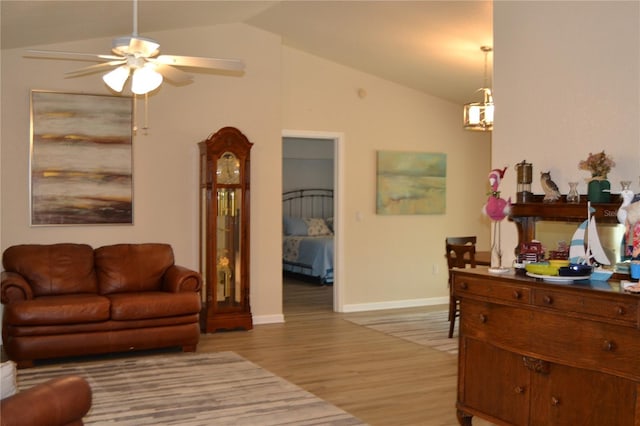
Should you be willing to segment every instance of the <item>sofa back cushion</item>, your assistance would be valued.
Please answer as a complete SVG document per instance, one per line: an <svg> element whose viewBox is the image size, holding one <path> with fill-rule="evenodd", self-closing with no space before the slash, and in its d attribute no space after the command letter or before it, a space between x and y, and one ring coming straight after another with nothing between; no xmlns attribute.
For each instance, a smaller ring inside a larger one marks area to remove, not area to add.
<svg viewBox="0 0 640 426"><path fill-rule="evenodd" d="M80 293L97 293L97 281L94 269L94 254L91 246L83 244L60 243L62 244L38 245L18 245L7 248L3 254L3 266L6 271L15 272L23 276L31 286L34 296L41 296Z"/></svg>
<svg viewBox="0 0 640 426"><path fill-rule="evenodd" d="M144 244L120 244L101 247L95 250L95 259L98 284L100 294L107 294L125 292L156 291L161 290L163 276L166 270L175 263L171 246L167 244L152 243Z"/></svg>

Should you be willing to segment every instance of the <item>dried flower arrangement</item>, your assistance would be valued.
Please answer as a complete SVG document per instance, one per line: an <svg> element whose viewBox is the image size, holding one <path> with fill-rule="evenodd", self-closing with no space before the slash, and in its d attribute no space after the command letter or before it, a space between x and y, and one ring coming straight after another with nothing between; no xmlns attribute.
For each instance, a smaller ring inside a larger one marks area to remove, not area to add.
<svg viewBox="0 0 640 426"><path fill-rule="evenodd" d="M607 179L608 174L615 165L615 163L611 157L605 154L604 149L603 151L595 154L590 153L586 160L579 161L578 168L581 170L588 170L591 174L592 178Z"/></svg>

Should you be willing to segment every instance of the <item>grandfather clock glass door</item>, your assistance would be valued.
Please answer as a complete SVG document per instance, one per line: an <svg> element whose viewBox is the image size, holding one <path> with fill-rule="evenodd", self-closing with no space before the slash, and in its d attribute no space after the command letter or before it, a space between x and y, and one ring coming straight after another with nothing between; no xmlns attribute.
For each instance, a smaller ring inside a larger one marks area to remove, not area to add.
<svg viewBox="0 0 640 426"><path fill-rule="evenodd" d="M242 290L240 278L242 256L240 236L241 232L241 212L242 189L238 188L219 186L216 192L217 227L216 232L216 268L217 280L216 299L219 310L242 303Z"/></svg>
<svg viewBox="0 0 640 426"><path fill-rule="evenodd" d="M205 195L201 196L201 247L201 270L205 284L205 306L202 316L203 331L210 332L225 329L252 329L252 320L249 299L249 155L252 145L240 131L227 126L199 144L201 159L201 190Z"/></svg>

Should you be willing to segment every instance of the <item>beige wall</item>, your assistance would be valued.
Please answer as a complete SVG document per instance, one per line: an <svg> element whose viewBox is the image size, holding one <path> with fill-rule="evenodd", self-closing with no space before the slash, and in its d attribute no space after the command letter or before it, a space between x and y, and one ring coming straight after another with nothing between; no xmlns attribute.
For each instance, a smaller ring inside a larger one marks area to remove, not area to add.
<svg viewBox="0 0 640 426"><path fill-rule="evenodd" d="M97 75L64 80L63 73L76 67L74 62L24 59L22 50L2 51L0 249L19 243L85 242L96 246L118 242L167 241L174 246L178 263L197 268L197 240L196 142L225 125L237 126L255 143L252 160L252 306L257 322L281 321L280 229L281 129L333 132L343 134L343 175L344 283L344 305L351 310L433 300L446 297L446 273L442 247L445 235L478 233L483 248L489 247L488 224L478 213L485 198L488 165L511 167L501 187L503 194L515 196L515 178L512 166L524 159L534 164L534 173L548 169L565 193L568 181L588 177L576 166L588 153L606 149L619 163L610 175L615 191L622 179L632 180L638 192L640 146L639 2L496 2L494 6L495 55L494 91L498 110L489 161L489 135L461 131L459 106L283 46L278 38L241 24L148 34L161 40L164 53L245 58L247 75L239 78L200 74L191 86L177 88L166 84L150 101L151 131L134 140L134 226L29 227L28 212L29 89L42 89L94 93L108 93ZM377 150L431 151L448 153L447 215L425 216L375 216L375 154ZM76 51L106 51L111 39L98 39L43 47ZM503 247L515 247L515 227L505 221ZM357 97L357 88L365 88L367 97ZM533 186L534 192L542 193L537 178Z"/></svg>
<svg viewBox="0 0 640 426"><path fill-rule="evenodd" d="M568 181L580 181L579 191L585 195L588 172L578 170L578 162L586 158L589 153L604 150L618 163L609 175L613 192L620 192L620 180L631 180L634 192L639 193L640 132L640 3L636 1L569 2L494 2L494 90L497 109L493 141L492 163L496 165L513 165L525 159L533 164L534 174L533 193L543 194L539 181L539 171L549 171L564 195L568 190ZM517 243L515 225L507 222L503 229L503 248L514 248ZM504 192L515 195L516 179L512 176L505 181ZM513 251L505 250L512 260Z"/></svg>
<svg viewBox="0 0 640 426"><path fill-rule="evenodd" d="M484 249L489 247L488 222L480 214L487 187L490 135L461 131L461 107L342 66L282 46L279 38L242 24L147 34L162 41L163 52L190 55L244 58L248 71L242 78L197 74L193 84L181 88L166 84L149 99L150 134L134 139L134 226L95 226L29 227L28 193L29 123L29 89L97 93L108 93L98 75L65 80L64 72L83 66L69 61L25 59L22 49L2 51L2 125L0 249L23 243L83 242L94 246L122 242L164 241L173 245L178 264L198 268L197 142L225 125L239 127L255 145L252 151L251 300L255 323L282 321L280 253L281 209L282 129L330 132L343 134L343 177L344 281L342 285L345 309L356 310L445 301L447 294L443 241L446 235L477 234ZM447 152L447 215L426 216L375 216L375 155L377 150ZM40 47L55 50L102 52L110 47L110 39L97 39ZM359 98L356 89L365 88L368 96ZM359 211L363 221L355 220Z"/></svg>
<svg viewBox="0 0 640 426"><path fill-rule="evenodd" d="M369 309L415 303L429 303L428 299L447 296L447 273L443 247L447 235L478 235L482 248L488 248L489 222L479 212L486 199L491 135L464 131L461 127L461 106L421 93L290 48L284 48L283 53L283 128L340 132L344 134L344 174L340 178L345 189L340 198L343 207L344 269L344 298L345 310ZM447 153L447 213L443 215L413 216L380 216L375 214L376 194L376 154L378 150L441 152ZM358 89L364 89L367 95L363 98L358 95Z"/></svg>
<svg viewBox="0 0 640 426"><path fill-rule="evenodd" d="M252 257L251 261L253 310L257 317L281 316L279 234L280 215L279 204L272 202L280 196L281 165L280 62L280 39L269 34L241 24L147 34L162 41L163 52L190 55L244 58L248 67L242 78L202 74L196 75L194 84L182 87L165 84L149 101L150 129L147 136L139 135L133 141L134 205L134 226L91 226L29 227L28 173L29 145L29 90L38 89L107 94L107 90L98 75L66 79L63 73L85 65L77 62L23 58L23 49L2 51L2 187L1 248L23 243L81 242L97 246L114 243L160 241L173 244L177 263L198 269L198 253L197 142L225 125L240 128L254 144L252 162ZM107 51L112 41L106 38L43 47L48 49L87 52Z"/></svg>

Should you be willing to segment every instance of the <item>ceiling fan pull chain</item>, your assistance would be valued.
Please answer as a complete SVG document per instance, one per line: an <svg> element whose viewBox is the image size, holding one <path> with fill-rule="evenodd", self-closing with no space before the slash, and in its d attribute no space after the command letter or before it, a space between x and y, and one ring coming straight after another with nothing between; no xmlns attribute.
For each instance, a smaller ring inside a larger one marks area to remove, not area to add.
<svg viewBox="0 0 640 426"><path fill-rule="evenodd" d="M144 94L144 119L143 130L145 130L145 134L146 134L149 127L148 126L148 92Z"/></svg>
<svg viewBox="0 0 640 426"><path fill-rule="evenodd" d="M132 128L134 137L136 134L137 136L137 95L133 94L133 105L132 118L133 124L132 122L133 127Z"/></svg>

